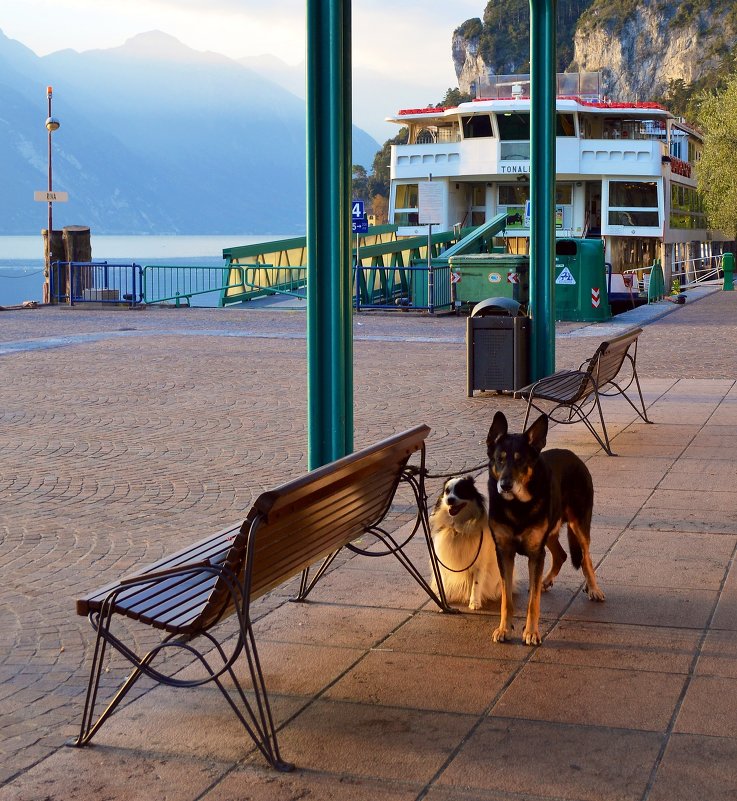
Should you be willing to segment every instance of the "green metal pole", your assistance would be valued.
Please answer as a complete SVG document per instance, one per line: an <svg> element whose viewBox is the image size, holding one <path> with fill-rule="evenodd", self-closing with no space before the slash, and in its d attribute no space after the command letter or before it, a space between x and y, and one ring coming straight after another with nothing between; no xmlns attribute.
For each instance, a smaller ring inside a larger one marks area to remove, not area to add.
<svg viewBox="0 0 737 801"><path fill-rule="evenodd" d="M735 265L734 254L730 253L725 253L722 258L723 278L723 291L734 291L734 279Z"/></svg>
<svg viewBox="0 0 737 801"><path fill-rule="evenodd" d="M351 134L352 130L351 75L351 0L307 0L307 252L308 274L307 303L308 465L311 470L353 451L352 284L351 212L350 201L352 169Z"/></svg>
<svg viewBox="0 0 737 801"><path fill-rule="evenodd" d="M531 154L530 177L531 216L530 245L530 294L531 344L530 350L531 382L555 372L555 319L554 296L555 228L556 118L556 0L530 0L531 33L530 40L531 84Z"/></svg>

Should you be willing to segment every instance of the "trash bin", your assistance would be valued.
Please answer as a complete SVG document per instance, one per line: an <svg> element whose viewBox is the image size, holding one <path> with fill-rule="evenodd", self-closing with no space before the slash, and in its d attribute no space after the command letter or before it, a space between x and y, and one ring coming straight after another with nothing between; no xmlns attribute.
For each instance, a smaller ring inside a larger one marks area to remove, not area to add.
<svg viewBox="0 0 737 801"><path fill-rule="evenodd" d="M512 298L525 306L529 301L529 256L504 253L484 253L482 254L461 254L449 257L450 270L459 275L460 279L456 284L456 299L462 303L476 304L488 297L491 290L499 297Z"/></svg>
<svg viewBox="0 0 737 801"><path fill-rule="evenodd" d="M467 395L472 398L474 390L487 391L516 391L529 384L529 338L530 320L524 313L520 303L511 298L493 297L476 304L467 320L466 336L467 356Z"/></svg>
<svg viewBox="0 0 737 801"><path fill-rule="evenodd" d="M556 243L555 274L555 318L561 321L605 321L612 317L607 292L607 277L604 259L604 244L602 239L558 239Z"/></svg>

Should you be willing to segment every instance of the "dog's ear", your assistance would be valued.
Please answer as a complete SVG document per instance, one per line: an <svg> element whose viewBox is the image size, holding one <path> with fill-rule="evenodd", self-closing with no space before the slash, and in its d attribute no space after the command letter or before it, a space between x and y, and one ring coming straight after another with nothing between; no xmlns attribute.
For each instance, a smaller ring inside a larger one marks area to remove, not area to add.
<svg viewBox="0 0 737 801"><path fill-rule="evenodd" d="M506 435L508 431L508 424L505 415L499 410L494 417L487 436L487 453L490 455L498 441Z"/></svg>
<svg viewBox="0 0 737 801"><path fill-rule="evenodd" d="M532 447L539 452L545 448L548 429L548 419L547 415L543 414L526 430L525 434L530 445Z"/></svg>

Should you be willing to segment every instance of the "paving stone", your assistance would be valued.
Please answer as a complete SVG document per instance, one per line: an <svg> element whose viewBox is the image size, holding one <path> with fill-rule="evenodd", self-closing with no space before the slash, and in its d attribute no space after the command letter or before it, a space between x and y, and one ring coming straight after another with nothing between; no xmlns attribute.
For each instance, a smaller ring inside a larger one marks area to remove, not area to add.
<svg viewBox="0 0 737 801"><path fill-rule="evenodd" d="M650 801L691 801L697 798L712 801L732 801L737 795L737 739L729 738L706 737L675 733L670 740L649 797Z"/></svg>
<svg viewBox="0 0 737 801"><path fill-rule="evenodd" d="M649 797L692 799L683 788L698 786L710 759L704 798L735 796L731 727L737 614L737 498L731 489L737 428L737 356L733 343L737 293L714 292L644 326L638 356L643 391L656 425L645 425L620 397L604 402L618 459L607 458L583 426L551 426L549 445L574 448L589 463L597 486L591 548L608 598L593 605L580 593L581 577L568 562L542 604L543 648L490 643L499 604L475 613L441 615L395 560L344 560L306 604L292 604L296 581L257 601L252 611L283 749L307 769L282 781L269 771L214 688L175 692L142 683L99 734L99 745L82 751L61 746L79 724L93 642L92 627L74 613L74 598L213 531L242 519L257 494L306 471L306 346L304 313L243 308L122 311L54 308L1 312L0 343L67 339L63 347L3 350L0 395L0 615L0 801L10 798L226 798L242 784L254 798L415 798L427 791L429 801L641 798L662 742L661 733L637 731L648 709L656 729L678 706L674 690L687 674L699 641L703 647ZM521 429L526 404L504 394L465 395L464 318L362 313L354 318L355 443L358 448L423 421L431 425L426 464L434 474L473 468L486 461L485 437L495 410L503 409L515 431ZM554 721L481 719L485 700L541 675L587 677L586 694L563 710L550 701L540 711ZM557 366L577 366L603 338L597 325L558 324ZM128 671L122 659L109 658L100 693L107 698ZM627 691L620 709L599 695L621 674ZM125 627L136 647L146 648L156 639L132 624ZM518 629L526 601L526 569L519 559ZM419 566L428 566L421 537L409 546ZM427 492L434 501L443 479L430 479ZM540 742L555 744L550 757L533 749ZM663 675L665 691L659 695L650 683ZM599 710L593 726L585 724L590 706ZM481 739L492 745L468 760Z"/></svg>
<svg viewBox="0 0 737 801"><path fill-rule="evenodd" d="M662 734L532 721L492 718L482 724L467 741L460 752L438 780L438 785L480 789L494 793L507 793L513 798L518 794L529 794L535 797L609 801L642 798L650 773L659 751Z"/></svg>

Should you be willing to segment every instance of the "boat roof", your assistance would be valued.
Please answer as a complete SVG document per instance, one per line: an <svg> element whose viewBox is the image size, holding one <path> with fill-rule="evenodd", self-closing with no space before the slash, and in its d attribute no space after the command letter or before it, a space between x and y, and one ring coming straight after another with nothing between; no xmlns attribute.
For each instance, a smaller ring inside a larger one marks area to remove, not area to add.
<svg viewBox="0 0 737 801"><path fill-rule="evenodd" d="M394 116L387 117L386 121L404 124L410 119L422 120L439 119L471 114L514 111L523 112L530 110L531 102L529 97L510 97L508 98L480 98L451 107L432 107L405 109L401 110ZM580 97L557 97L556 102L556 110L564 112L583 112L596 114L624 116L645 119L659 118L668 119L675 119L674 115L661 105L653 102L620 102L587 100Z"/></svg>

